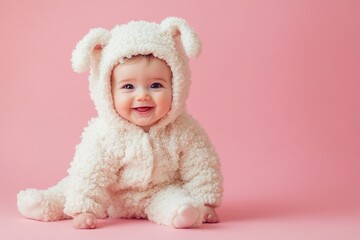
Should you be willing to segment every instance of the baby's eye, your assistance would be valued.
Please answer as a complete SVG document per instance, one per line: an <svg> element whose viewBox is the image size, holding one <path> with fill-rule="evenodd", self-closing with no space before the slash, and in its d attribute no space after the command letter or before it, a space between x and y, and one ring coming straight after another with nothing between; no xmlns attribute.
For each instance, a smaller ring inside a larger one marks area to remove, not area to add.
<svg viewBox="0 0 360 240"><path fill-rule="evenodd" d="M123 86L122 85L122 89L134 89L134 86L131 84L127 84Z"/></svg>
<svg viewBox="0 0 360 240"><path fill-rule="evenodd" d="M162 84L158 83L154 83L149 87L152 88L161 88L164 86Z"/></svg>

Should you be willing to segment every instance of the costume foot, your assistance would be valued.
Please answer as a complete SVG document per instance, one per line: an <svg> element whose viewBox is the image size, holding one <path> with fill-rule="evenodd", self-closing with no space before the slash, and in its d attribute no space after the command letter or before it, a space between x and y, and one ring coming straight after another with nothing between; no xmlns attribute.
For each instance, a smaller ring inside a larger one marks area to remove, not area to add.
<svg viewBox="0 0 360 240"><path fill-rule="evenodd" d="M73 218L73 224L74 228L79 229L95 229L97 224L96 217L93 213L82 213Z"/></svg>
<svg viewBox="0 0 360 240"><path fill-rule="evenodd" d="M199 221L200 213L198 209L190 205L184 205L178 209L177 214L174 218L173 221L173 226L176 228L189 228L196 227L199 223Z"/></svg>
<svg viewBox="0 0 360 240"><path fill-rule="evenodd" d="M42 220L42 217L43 213L41 203L42 199L41 195L37 190L31 189L32 190L23 191L18 194L18 200L17 202L18 208L20 212L24 217L37 220Z"/></svg>

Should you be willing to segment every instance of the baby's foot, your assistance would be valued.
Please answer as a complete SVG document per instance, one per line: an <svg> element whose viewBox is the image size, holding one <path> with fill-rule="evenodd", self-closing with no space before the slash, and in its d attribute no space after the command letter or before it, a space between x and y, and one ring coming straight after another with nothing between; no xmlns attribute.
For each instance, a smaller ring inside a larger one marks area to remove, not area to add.
<svg viewBox="0 0 360 240"><path fill-rule="evenodd" d="M43 210L41 204L42 200L42 196L41 195L37 190L31 189L29 190L20 192L18 195L18 200L17 202L18 208L22 215L27 218L38 220L42 220Z"/></svg>
<svg viewBox="0 0 360 240"><path fill-rule="evenodd" d="M195 227L202 223L199 223L200 213L198 209L190 205L184 205L177 210L177 214L174 218L173 221L173 226L176 228L190 228Z"/></svg>
<svg viewBox="0 0 360 240"><path fill-rule="evenodd" d="M219 222L219 218L214 208L209 206L205 206L204 216L203 219L203 223L217 223Z"/></svg>
<svg viewBox="0 0 360 240"><path fill-rule="evenodd" d="M96 228L97 223L96 218L96 216L92 213L82 213L73 218L73 222L74 228L79 229L92 229Z"/></svg>

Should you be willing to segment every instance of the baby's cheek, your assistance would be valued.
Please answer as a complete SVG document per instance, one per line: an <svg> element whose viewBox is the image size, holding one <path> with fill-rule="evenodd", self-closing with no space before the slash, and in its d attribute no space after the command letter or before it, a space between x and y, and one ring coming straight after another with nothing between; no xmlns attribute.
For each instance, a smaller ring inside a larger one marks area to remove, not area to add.
<svg viewBox="0 0 360 240"><path fill-rule="evenodd" d="M163 106L169 110L170 110L171 105L172 101L172 94L170 93L165 93L167 94L163 94L161 97L161 102Z"/></svg>
<svg viewBox="0 0 360 240"><path fill-rule="evenodd" d="M119 115L123 117L128 114L131 108L131 103L132 105L131 99L123 94L119 93L117 93L113 95L113 97L114 105L115 109Z"/></svg>

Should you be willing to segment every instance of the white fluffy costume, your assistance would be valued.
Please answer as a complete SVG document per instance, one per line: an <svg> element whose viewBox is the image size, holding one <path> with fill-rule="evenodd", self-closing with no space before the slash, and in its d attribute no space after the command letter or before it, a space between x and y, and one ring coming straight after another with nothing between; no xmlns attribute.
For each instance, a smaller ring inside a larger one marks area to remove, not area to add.
<svg viewBox="0 0 360 240"><path fill-rule="evenodd" d="M195 33L183 19L171 17L163 20L160 24L143 21L134 21L114 27L111 31L101 28L92 29L77 45L72 56L73 69L77 72L84 72L90 68L89 82L91 95L99 115L92 119L84 130L81 142L76 149L75 155L67 176L56 185L46 190L27 189L18 194L18 209L25 217L43 221L54 221L70 218L82 213L93 213L99 218L111 217L126 218L146 218L157 223L170 226L178 208L185 204L189 204L201 210L204 205L219 207L222 196L222 177L218 157L205 132L196 121L185 112L185 104L190 85L190 72L188 64L188 58L200 55L200 43ZM141 127L135 125L120 117L115 110L111 94L111 79L112 69L126 58L137 55L147 55L152 54L166 62L172 71L172 103L170 111L146 133Z"/></svg>

